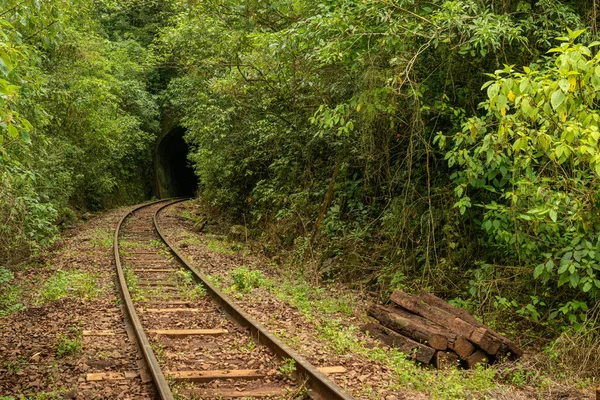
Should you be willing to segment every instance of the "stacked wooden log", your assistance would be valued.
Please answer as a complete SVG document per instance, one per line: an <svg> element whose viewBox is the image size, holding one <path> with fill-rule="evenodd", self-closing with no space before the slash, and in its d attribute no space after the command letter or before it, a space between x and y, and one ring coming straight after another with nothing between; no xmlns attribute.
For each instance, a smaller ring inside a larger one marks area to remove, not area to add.
<svg viewBox="0 0 600 400"><path fill-rule="evenodd" d="M415 360L424 364L431 364L438 368L459 364L469 369L479 363L492 363L501 358L515 359L523 354L522 350L510 340L494 331L476 319L464 309L454 307L445 301L425 291L421 291L418 296L409 294L397 289L390 297L392 306L372 305L367 312L379 322L370 323L362 327L363 331L408 354Z"/></svg>

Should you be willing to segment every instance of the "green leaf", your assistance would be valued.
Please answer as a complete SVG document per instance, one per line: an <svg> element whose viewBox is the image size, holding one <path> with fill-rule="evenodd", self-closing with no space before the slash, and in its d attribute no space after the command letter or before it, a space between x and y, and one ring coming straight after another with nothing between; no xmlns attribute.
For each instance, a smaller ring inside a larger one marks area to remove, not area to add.
<svg viewBox="0 0 600 400"><path fill-rule="evenodd" d="M14 67L13 63L9 55L9 54L2 52L0 54L0 58L4 63L10 73Z"/></svg>
<svg viewBox="0 0 600 400"><path fill-rule="evenodd" d="M534 273L534 278L536 279L544 272L545 266L544 264L540 264L535 268Z"/></svg>
<svg viewBox="0 0 600 400"><path fill-rule="evenodd" d="M552 208L549 212L549 215L551 219L553 222L557 222L557 211L553 209Z"/></svg>
<svg viewBox="0 0 600 400"><path fill-rule="evenodd" d="M507 108L506 107L508 101L507 96L503 95L498 95L497 100L497 109Z"/></svg>
<svg viewBox="0 0 600 400"><path fill-rule="evenodd" d="M557 90L551 94L551 103L552 107L556 110L564 101L565 97L565 94L561 91L563 90Z"/></svg>
<svg viewBox="0 0 600 400"><path fill-rule="evenodd" d="M559 82L559 86L565 94L566 93L567 93L570 87L570 84L568 80L566 79L561 79Z"/></svg>
<svg viewBox="0 0 600 400"><path fill-rule="evenodd" d="M574 288L576 288L579 282L580 278L578 274L579 273L574 273L572 274L571 274L569 279L570 281L571 286Z"/></svg>
<svg viewBox="0 0 600 400"><path fill-rule="evenodd" d="M562 274L560 278L558 284L559 287L563 285L564 284L569 281L569 277L571 277L567 274Z"/></svg>
<svg viewBox="0 0 600 400"><path fill-rule="evenodd" d="M29 134L27 130L23 129L20 129L21 138L23 139L25 143L30 144L31 144L31 139Z"/></svg>
<svg viewBox="0 0 600 400"><path fill-rule="evenodd" d="M592 287L593 286L591 282L586 282L584 286L583 287L583 292L586 292L587 293Z"/></svg>
<svg viewBox="0 0 600 400"><path fill-rule="evenodd" d="M15 139L18 137L19 133L17 129L14 125L11 124L7 126L8 134L10 138Z"/></svg>
<svg viewBox="0 0 600 400"><path fill-rule="evenodd" d="M493 83L495 84L490 85L487 90L487 94L489 99L493 99L494 97L498 95L500 88L497 83Z"/></svg>
<svg viewBox="0 0 600 400"><path fill-rule="evenodd" d="M0 72L2 72L6 77L10 72L10 71L8 67L2 57L0 57Z"/></svg>

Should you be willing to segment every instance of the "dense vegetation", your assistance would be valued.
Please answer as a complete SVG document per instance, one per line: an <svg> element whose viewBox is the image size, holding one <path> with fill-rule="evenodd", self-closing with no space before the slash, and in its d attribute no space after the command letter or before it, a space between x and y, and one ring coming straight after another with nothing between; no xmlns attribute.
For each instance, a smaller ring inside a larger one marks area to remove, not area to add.
<svg viewBox="0 0 600 400"><path fill-rule="evenodd" d="M185 128L193 150L190 157L200 181L204 197L220 207L244 217L264 238L284 247L295 246L297 256L312 260L313 276L343 278L385 290L400 286L425 286L445 296L461 298L467 307L498 310L508 308L535 323L579 323L600 289L597 271L600 258L597 219L598 129L597 98L600 76L594 43L584 48L596 36L596 11L585 2L459 1L196 2L173 19L173 25L162 30L154 46L160 63L177 71L164 94Z"/></svg>
<svg viewBox="0 0 600 400"><path fill-rule="evenodd" d="M154 97L147 89L152 69L146 62L147 52L142 35L110 38L102 24L104 12L112 6L107 1L103 8L97 8L89 1L70 0L52 1L27 1L5 0L0 2L0 165L0 264L8 263L54 240L59 226L72 222L75 210L97 209L126 202L140 201L149 196L151 146L158 130L159 110Z"/></svg>
<svg viewBox="0 0 600 400"><path fill-rule="evenodd" d="M393 287L425 287L479 313L506 315L553 338L561 330L580 327L600 291L600 245L598 212L600 60L597 55L597 15L596 2L539 0L328 1L100 1L66 0L49 2L5 0L0 3L0 108L2 115L0 143L0 262L24 245L43 245L74 208L97 208L134 201L148 195L150 151L161 117L186 128L192 162L204 199L246 224L271 254L287 249L309 279L341 279L386 293Z"/></svg>

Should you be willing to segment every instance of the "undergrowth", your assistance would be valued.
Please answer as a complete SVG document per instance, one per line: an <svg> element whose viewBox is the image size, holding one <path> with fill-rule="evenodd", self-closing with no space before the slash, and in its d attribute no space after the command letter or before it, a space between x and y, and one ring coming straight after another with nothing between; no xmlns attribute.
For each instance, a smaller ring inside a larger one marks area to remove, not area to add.
<svg viewBox="0 0 600 400"><path fill-rule="evenodd" d="M574 375L547 369L541 368L539 363L535 365L516 363L482 366L469 370L454 368L442 370L428 370L419 365L407 355L394 348L372 348L354 324L349 324L344 317L353 315L356 299L352 293L339 294L324 287L313 286L300 275L284 273L279 281L265 277L260 270L249 267L241 267L233 270L227 279L234 283L228 288L243 297L251 295L252 289L260 288L268 291L300 312L305 320L313 325L318 338L337 354L341 355L353 353L361 356L365 359L379 362L392 369L392 389L401 391L408 389L425 393L435 400L492 399L496 397L488 393L505 391L509 393L513 388L534 387L540 393L553 385L570 385ZM294 336L280 335L282 340L293 347L299 347L303 344ZM365 395L377 398L377 393L369 394L370 386L365 384ZM583 387L589 386L589 381L578 379L579 385ZM577 338L577 335L564 335L569 338ZM579 351L582 357L586 356L583 351ZM562 351L568 349L563 345ZM596 356L588 354L587 358Z"/></svg>
<svg viewBox="0 0 600 400"><path fill-rule="evenodd" d="M38 304L48 301L57 300L67 297L73 297L87 299L91 299L97 297L100 291L98 286L97 277L92 273L79 270L73 270L67 271L63 270L59 270L43 284L38 294Z"/></svg>
<svg viewBox="0 0 600 400"><path fill-rule="evenodd" d="M12 313L25 309L25 307L22 303L22 288L18 285L11 282L14 280L14 273L10 270L0 266L0 317L6 316Z"/></svg>
<svg viewBox="0 0 600 400"><path fill-rule="evenodd" d="M57 358L62 358L66 356L74 354L78 352L82 349L83 344L81 334L78 329L70 329L71 333L67 335L61 334L57 334L56 353Z"/></svg>
<svg viewBox="0 0 600 400"><path fill-rule="evenodd" d="M176 276L180 279L181 283L178 288L184 299L188 301L195 301L205 296L206 294L206 290L204 286L195 282L192 271L180 269L176 272Z"/></svg>
<svg viewBox="0 0 600 400"><path fill-rule="evenodd" d="M137 277L131 268L124 267L123 270L124 275L130 295L133 301L144 301L145 297L139 284Z"/></svg>
<svg viewBox="0 0 600 400"><path fill-rule="evenodd" d="M105 229L97 229L93 234L91 238L90 243L95 247L103 247L107 248L113 246L113 232Z"/></svg>

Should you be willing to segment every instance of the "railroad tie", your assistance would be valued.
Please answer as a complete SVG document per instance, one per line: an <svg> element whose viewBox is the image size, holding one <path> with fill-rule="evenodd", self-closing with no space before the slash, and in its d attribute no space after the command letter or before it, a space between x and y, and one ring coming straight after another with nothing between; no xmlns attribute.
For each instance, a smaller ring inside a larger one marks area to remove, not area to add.
<svg viewBox="0 0 600 400"><path fill-rule="evenodd" d="M231 379L248 380L263 379L266 375L258 370L210 370L200 371L195 370L193 371L174 371L166 372L166 375L176 381L205 382L221 379Z"/></svg>
<svg viewBox="0 0 600 400"><path fill-rule="evenodd" d="M193 304L192 302L183 300L179 301L179 300L167 300L163 301L145 301L139 302L144 304L147 306L153 306L154 309L160 305L172 305L189 306Z"/></svg>
<svg viewBox="0 0 600 400"><path fill-rule="evenodd" d="M188 312L200 313L203 312L212 312L215 310L205 310L197 308L148 308L144 311L150 313L167 313Z"/></svg>
<svg viewBox="0 0 600 400"><path fill-rule="evenodd" d="M226 398L267 397L275 396L282 397L295 393L295 388L284 387L271 385L266 385L261 387L246 389L231 389L227 388L205 389L188 389L183 392L187 395L194 395L203 398Z"/></svg>
<svg viewBox="0 0 600 400"><path fill-rule="evenodd" d="M124 331L117 331L119 332L112 330L83 330L82 332L82 336L109 336L124 335L127 333Z"/></svg>
<svg viewBox="0 0 600 400"><path fill-rule="evenodd" d="M212 336L221 335L229 333L229 331L225 329L171 329L156 329L147 331L150 333L166 336L181 336L204 335L208 335Z"/></svg>
<svg viewBox="0 0 600 400"><path fill-rule="evenodd" d="M164 273L166 272L171 273L176 271L176 269L174 268L166 269L168 268L133 268L133 271L137 273Z"/></svg>
<svg viewBox="0 0 600 400"><path fill-rule="evenodd" d="M119 380L132 379L138 377L140 373L133 371L127 371L123 373L121 372L110 372L94 373L90 373L86 374L86 381L98 381Z"/></svg>
<svg viewBox="0 0 600 400"><path fill-rule="evenodd" d="M323 367L318 367L317 370L322 373L326 375L328 375L344 373L347 371L345 367L341 366L327 366Z"/></svg>
<svg viewBox="0 0 600 400"><path fill-rule="evenodd" d="M179 285L175 283L158 281L150 280L139 280L138 283L140 287L156 287L173 288L177 288Z"/></svg>

